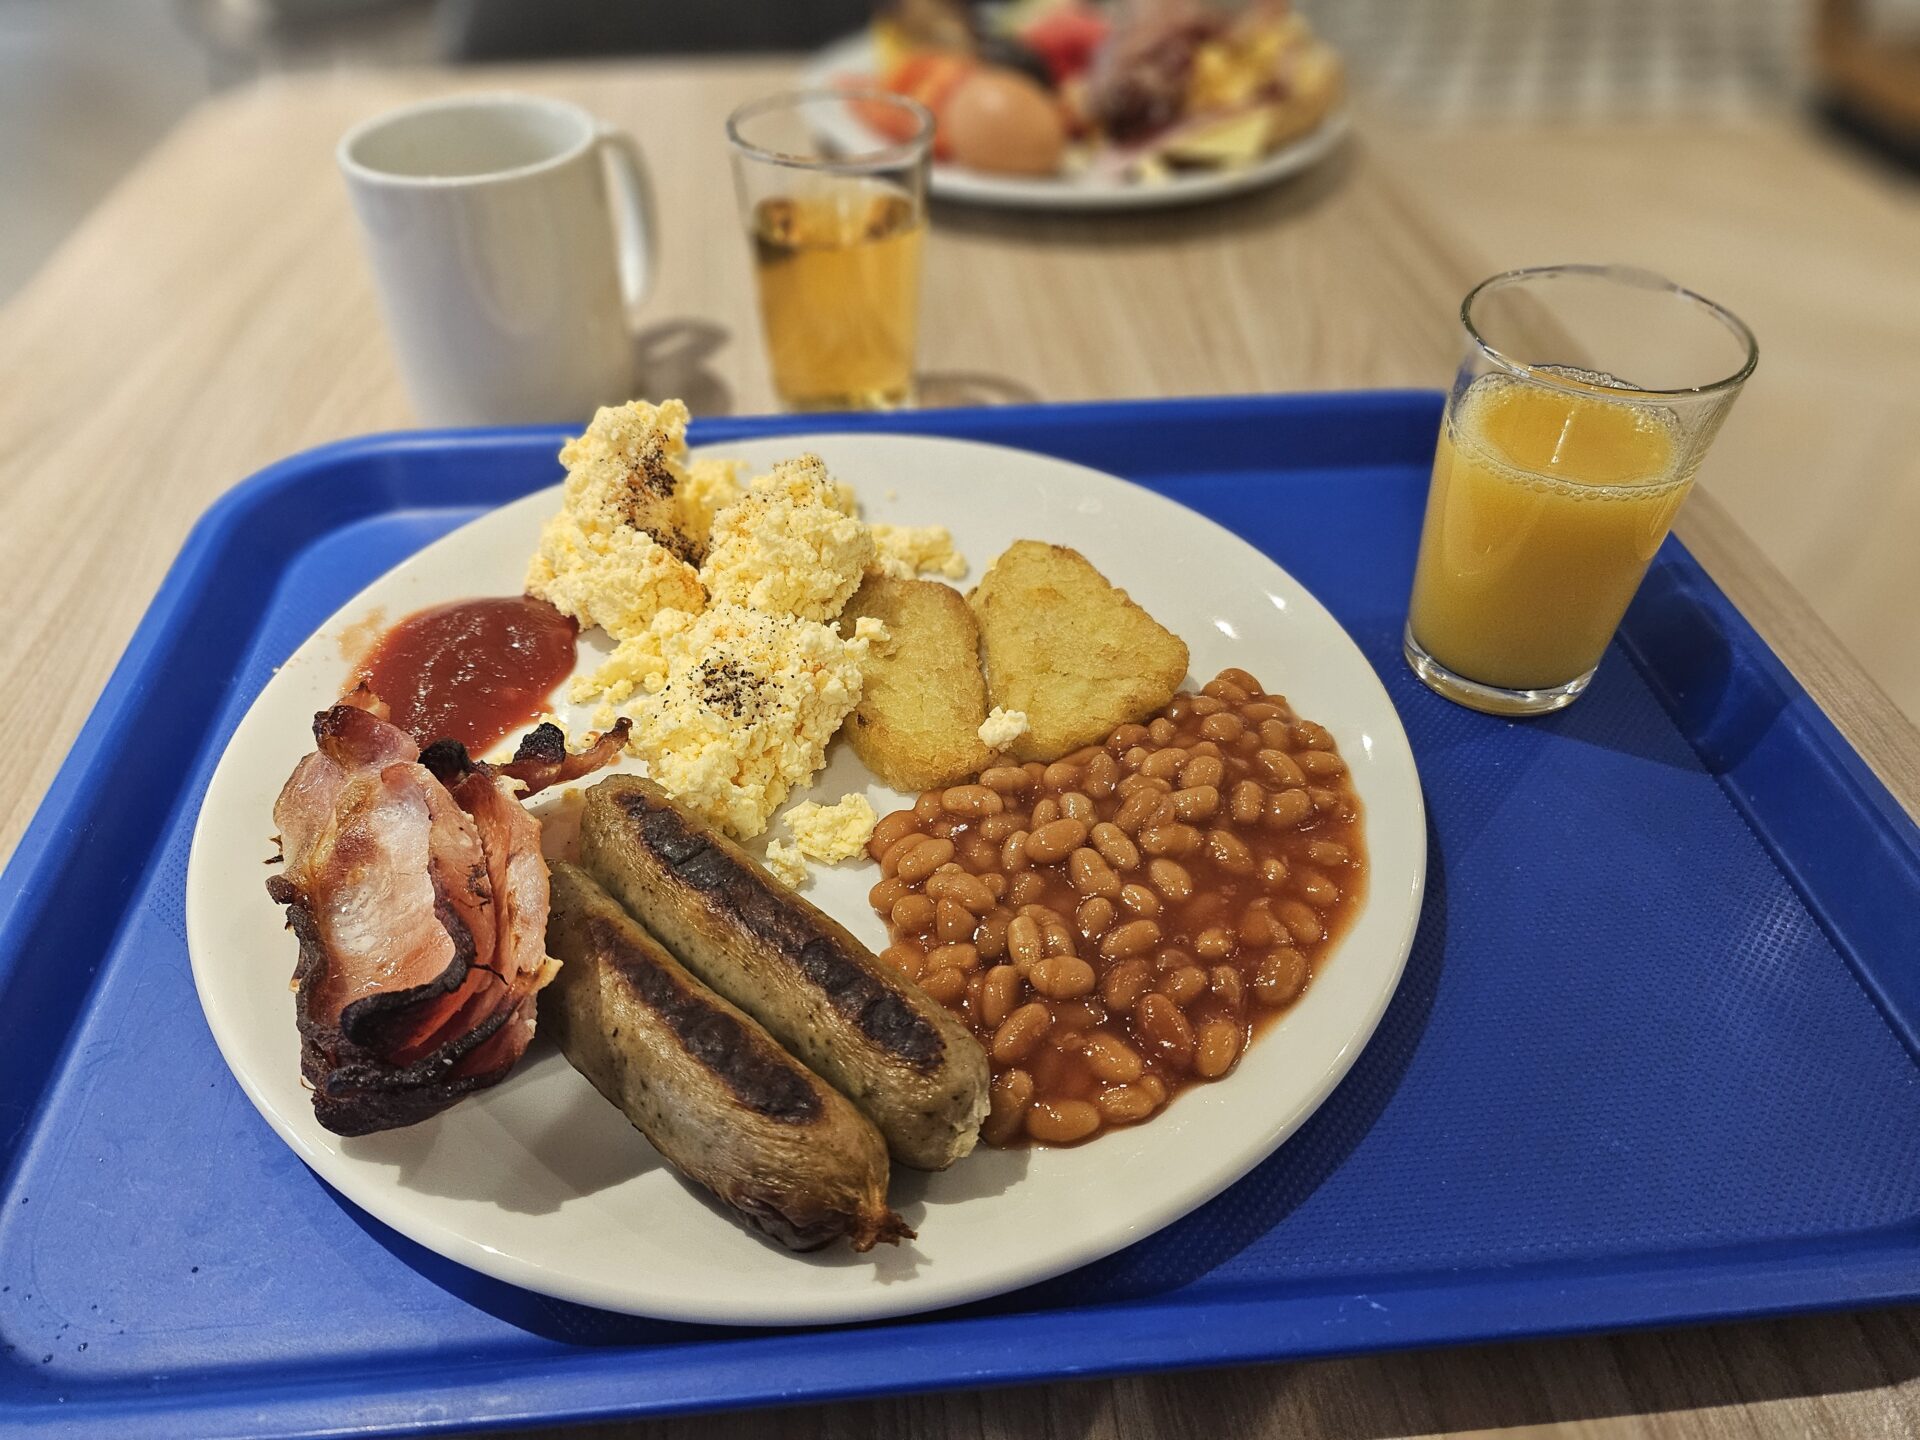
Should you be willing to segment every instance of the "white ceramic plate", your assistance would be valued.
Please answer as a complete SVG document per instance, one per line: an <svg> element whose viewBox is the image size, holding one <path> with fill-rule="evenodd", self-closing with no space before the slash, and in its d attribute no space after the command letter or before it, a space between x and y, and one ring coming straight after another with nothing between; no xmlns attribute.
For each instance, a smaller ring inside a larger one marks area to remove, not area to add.
<svg viewBox="0 0 1920 1440"><path fill-rule="evenodd" d="M498 1278L575 1302L662 1318L755 1325L863 1320L950 1305L1031 1284L1134 1243L1203 1203L1266 1157L1310 1115L1354 1062L1396 988L1416 924L1425 870L1424 812L1413 760L1397 716L1369 664L1319 603L1273 562L1211 521L1147 490L1098 472L1022 451L943 439L846 433L722 446L759 470L806 447L857 488L870 520L948 524L977 570L1017 537L1069 542L1190 644L1196 680L1242 665L1333 731L1363 798L1372 873L1368 895L1345 940L1297 1006L1262 1035L1230 1078L1186 1092L1152 1123L1071 1150L980 1151L938 1176L896 1171L892 1197L920 1239L861 1257L840 1250L795 1257L757 1238L669 1170L625 1118L540 1040L509 1080L415 1127L345 1140L318 1126L300 1080L290 978L296 949L263 885L276 792L310 744L310 719L341 692L341 633L378 607L389 621L426 605L477 595L517 593L540 523L558 506L558 487L496 510L409 559L349 602L277 672L237 730L213 778L197 824L187 883L187 925L196 983L209 1025L232 1071L273 1129L326 1181L388 1225L440 1254ZM864 861L818 871L809 896L876 948L885 930L864 900L877 872ZM812 794L829 799L863 788L881 813L902 805L839 744ZM606 646L597 633L582 643L582 666L596 665Z"/></svg>
<svg viewBox="0 0 1920 1440"><path fill-rule="evenodd" d="M1203 202L1264 188L1318 163L1341 143L1351 124L1344 105L1311 132L1246 166L1178 172L1162 182L1143 183L1098 175L1027 178L988 174L950 163L933 164L930 181L932 194L944 200L1002 208L1065 211L1106 211L1170 208ZM802 75L802 88L836 89L850 77L872 77L877 68L872 40L864 30L818 50ZM853 151L873 148L874 136L848 109L820 124L823 139Z"/></svg>

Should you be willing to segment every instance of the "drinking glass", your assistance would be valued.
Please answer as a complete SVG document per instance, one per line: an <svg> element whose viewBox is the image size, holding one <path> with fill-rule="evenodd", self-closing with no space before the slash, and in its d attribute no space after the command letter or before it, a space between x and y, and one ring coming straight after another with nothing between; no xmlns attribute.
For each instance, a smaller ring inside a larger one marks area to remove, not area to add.
<svg viewBox="0 0 1920 1440"><path fill-rule="evenodd" d="M1465 353L1443 414L1404 639L1405 658L1424 683L1447 699L1494 714L1529 715L1564 708L1583 692L1693 481L1696 470L1758 357L1749 328L1724 308L1651 272L1626 267L1568 265L1511 271L1482 282L1462 303Z"/></svg>
<svg viewBox="0 0 1920 1440"><path fill-rule="evenodd" d="M767 97L740 107L726 122L736 188L753 255L761 319L776 390L787 407L797 410L889 409L912 403L927 174L934 122L928 110L911 100L880 91L814 90Z"/></svg>

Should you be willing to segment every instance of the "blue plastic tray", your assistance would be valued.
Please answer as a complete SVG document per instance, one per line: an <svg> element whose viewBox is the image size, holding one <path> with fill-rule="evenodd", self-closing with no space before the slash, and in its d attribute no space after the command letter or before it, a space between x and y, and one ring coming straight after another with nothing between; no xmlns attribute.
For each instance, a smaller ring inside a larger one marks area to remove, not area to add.
<svg viewBox="0 0 1920 1440"><path fill-rule="evenodd" d="M1029 447L1126 475L1212 515L1271 553L1330 605L1382 674L1407 725L1428 790L1431 868L1426 909L1402 987L1367 1052L1321 1112L1257 1172L1181 1224L1086 1270L996 1301L907 1322L800 1333L729 1331L638 1321L553 1302L468 1273L410 1244L338 1199L269 1133L223 1068L193 996L181 919L187 838L215 758L271 668L338 604L401 557L485 509L558 479L555 431L431 434L348 441L275 465L219 502L190 538L0 885L0 1427L12 1433L185 1437L436 1430L720 1407L1867 1305L1920 1297L1920 835L1682 548L1668 543L1589 696L1559 717L1516 725L1448 706L1411 680L1398 643L1440 398L1385 394L704 423L700 441L848 426L954 435Z"/></svg>

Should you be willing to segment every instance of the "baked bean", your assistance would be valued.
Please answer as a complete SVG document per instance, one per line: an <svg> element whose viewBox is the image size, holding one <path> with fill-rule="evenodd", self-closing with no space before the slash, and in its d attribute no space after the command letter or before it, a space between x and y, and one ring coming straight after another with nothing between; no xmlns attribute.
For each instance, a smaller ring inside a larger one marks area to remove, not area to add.
<svg viewBox="0 0 1920 1440"><path fill-rule="evenodd" d="M937 903L935 928L938 939L945 945L951 945L970 940L976 924L974 914L951 898L942 898Z"/></svg>
<svg viewBox="0 0 1920 1440"><path fill-rule="evenodd" d="M1336 777L1344 773L1347 767L1342 758L1336 752L1321 750L1303 750L1294 757L1297 766L1308 778L1322 781Z"/></svg>
<svg viewBox="0 0 1920 1440"><path fill-rule="evenodd" d="M1004 898L1009 884L1006 875L996 870L979 877L983 886L997 903Z"/></svg>
<svg viewBox="0 0 1920 1440"><path fill-rule="evenodd" d="M1193 955L1179 946L1168 946L1157 952L1154 958L1155 969L1162 975L1193 963Z"/></svg>
<svg viewBox="0 0 1920 1440"><path fill-rule="evenodd" d="M868 842L868 851L873 858L878 859L894 844L920 828L920 818L911 810L902 810L888 815L877 822Z"/></svg>
<svg viewBox="0 0 1920 1440"><path fill-rule="evenodd" d="M891 878L897 874L898 866L906 854L917 848L930 837L916 830L897 841L883 853L880 863L883 876Z"/></svg>
<svg viewBox="0 0 1920 1440"><path fill-rule="evenodd" d="M1298 900L1284 899L1276 903L1276 916L1298 944L1310 944L1319 941L1324 936L1324 928L1317 914L1308 905Z"/></svg>
<svg viewBox="0 0 1920 1440"><path fill-rule="evenodd" d="M1267 826L1276 829L1293 829L1306 822L1314 813L1314 805L1306 791L1297 788L1272 792L1267 799L1264 819Z"/></svg>
<svg viewBox="0 0 1920 1440"><path fill-rule="evenodd" d="M1023 828L1023 819L1019 814L1005 812L983 818L974 828L976 836L998 846L1010 835Z"/></svg>
<svg viewBox="0 0 1920 1440"><path fill-rule="evenodd" d="M1152 752L1143 745L1136 745L1123 752L1119 758L1120 767L1130 776L1138 771Z"/></svg>
<svg viewBox="0 0 1920 1440"><path fill-rule="evenodd" d="M979 920L972 938L983 959L998 960L1007 954L1007 932L1012 916L1005 910L997 906Z"/></svg>
<svg viewBox="0 0 1920 1440"><path fill-rule="evenodd" d="M1175 792L1171 800L1177 820L1191 824L1208 820L1218 811L1220 804L1219 791L1211 784L1203 784Z"/></svg>
<svg viewBox="0 0 1920 1440"><path fill-rule="evenodd" d="M1213 967L1208 973L1208 990L1222 1004L1238 1013L1243 1004L1244 982L1241 970L1232 964L1221 964Z"/></svg>
<svg viewBox="0 0 1920 1440"><path fill-rule="evenodd" d="M1076 909L1075 926L1083 937L1091 942L1110 929L1117 915L1113 902L1104 896L1094 895L1083 901Z"/></svg>
<svg viewBox="0 0 1920 1440"><path fill-rule="evenodd" d="M945 943L935 947L927 953L926 964L928 969L956 968L965 971L971 971L978 967L981 958L977 949L972 943Z"/></svg>
<svg viewBox="0 0 1920 1440"><path fill-rule="evenodd" d="M1202 693L1232 705L1244 704L1250 697L1247 692L1238 685L1227 680L1216 678L1202 688Z"/></svg>
<svg viewBox="0 0 1920 1440"><path fill-rule="evenodd" d="M1045 763L1038 761L1027 761L1022 766L1023 772L1027 775L1030 786L1039 786L1042 782L1046 767Z"/></svg>
<svg viewBox="0 0 1920 1440"><path fill-rule="evenodd" d="M1305 786L1307 776L1291 756L1280 750L1263 748L1257 752L1254 758L1255 764L1275 786L1282 788Z"/></svg>
<svg viewBox="0 0 1920 1440"><path fill-rule="evenodd" d="M1036 1049L1053 1025L1052 1013L1044 1002L1034 1001L1018 1007L995 1029L989 1048L992 1058L1003 1065L1021 1063Z"/></svg>
<svg viewBox="0 0 1920 1440"><path fill-rule="evenodd" d="M1225 779L1225 765L1222 759L1211 754L1192 753L1191 757L1181 769L1178 780L1182 792L1205 788L1215 790Z"/></svg>
<svg viewBox="0 0 1920 1440"><path fill-rule="evenodd" d="M1036 830L1060 817L1061 812L1057 799L1049 796L1037 801L1031 813L1030 826Z"/></svg>
<svg viewBox="0 0 1920 1440"><path fill-rule="evenodd" d="M1129 1012L1154 981L1151 969L1145 958L1133 957L1109 967L1101 983L1101 995L1109 1010L1116 1013Z"/></svg>
<svg viewBox="0 0 1920 1440"><path fill-rule="evenodd" d="M1142 953L1158 945L1161 938L1161 928L1156 921L1149 919L1138 919L1116 927L1103 938L1099 947L1100 954L1107 959L1121 959Z"/></svg>
<svg viewBox="0 0 1920 1440"><path fill-rule="evenodd" d="M1001 855L1001 868L1010 874L1015 874L1026 869L1029 863L1026 848L1029 832L1022 830L1009 835L1002 844Z"/></svg>
<svg viewBox="0 0 1920 1440"><path fill-rule="evenodd" d="M1081 779L1079 767L1064 761L1057 761L1047 766L1043 775L1042 783L1045 788L1057 792L1067 791L1076 787Z"/></svg>
<svg viewBox="0 0 1920 1440"><path fill-rule="evenodd" d="M976 871L985 871L997 864L1000 847L977 834L964 836L959 845L959 855L964 864L970 869Z"/></svg>
<svg viewBox="0 0 1920 1440"><path fill-rule="evenodd" d="M1118 894L1122 886L1120 879L1096 849L1084 846L1073 852L1069 859L1069 871L1074 889L1083 895L1094 894L1112 897Z"/></svg>
<svg viewBox="0 0 1920 1440"><path fill-rule="evenodd" d="M1037 1141L1048 1144L1070 1144L1084 1139L1096 1132L1101 1125L1101 1114L1092 1103L1079 1100L1063 1099L1033 1102L1026 1112L1025 1123L1026 1134Z"/></svg>
<svg viewBox="0 0 1920 1440"><path fill-rule="evenodd" d="M1208 990L1207 972L1196 965L1185 965L1162 975L1158 990L1183 1009Z"/></svg>
<svg viewBox="0 0 1920 1440"><path fill-rule="evenodd" d="M1183 857L1191 854L1200 847L1202 838L1200 832L1193 826L1178 822L1150 824L1142 829L1137 838L1140 848L1149 855ZM951 844L944 841L938 843Z"/></svg>
<svg viewBox="0 0 1920 1440"><path fill-rule="evenodd" d="M1309 967L1303 953L1290 945L1277 948L1264 957L1255 971L1252 986L1255 998L1267 1007L1278 1007L1290 1003L1304 987L1309 974Z"/></svg>
<svg viewBox="0 0 1920 1440"><path fill-rule="evenodd" d="M980 782L1001 795L1019 794L1032 787L1030 779L1019 766L997 766L981 771Z"/></svg>
<svg viewBox="0 0 1920 1440"><path fill-rule="evenodd" d="M1104 799L1114 792L1119 776L1119 767L1113 756L1103 750L1092 757L1086 764L1083 785L1086 793L1095 799Z"/></svg>
<svg viewBox="0 0 1920 1440"><path fill-rule="evenodd" d="M1040 921L1044 948L1048 957L1077 955L1077 942L1074 934L1065 921L1056 916Z"/></svg>
<svg viewBox="0 0 1920 1440"><path fill-rule="evenodd" d="M1270 901L1264 896L1250 902L1243 911L1236 928L1239 943L1254 948L1263 948L1274 943L1281 938L1279 924L1272 913Z"/></svg>
<svg viewBox="0 0 1920 1440"><path fill-rule="evenodd" d="M1139 745L1149 737L1149 731L1146 726L1137 724L1125 724L1116 728L1109 736L1106 748L1112 753L1122 753L1128 749Z"/></svg>
<svg viewBox="0 0 1920 1440"><path fill-rule="evenodd" d="M1190 757L1184 748L1170 746L1151 753L1139 766L1139 772L1151 778L1172 781Z"/></svg>
<svg viewBox="0 0 1920 1440"><path fill-rule="evenodd" d="M1177 905L1189 899L1193 892L1193 881L1189 871L1176 861L1163 857L1156 857L1147 863L1147 873L1150 883L1165 901Z"/></svg>
<svg viewBox="0 0 1920 1440"><path fill-rule="evenodd" d="M1138 1079L1144 1070L1144 1061L1137 1051L1116 1036L1107 1031L1096 1031L1088 1036L1083 1052L1090 1070L1096 1078L1109 1083L1129 1084Z"/></svg>
<svg viewBox="0 0 1920 1440"><path fill-rule="evenodd" d="M1340 888L1329 878L1317 870L1302 869L1296 873L1295 885L1302 897L1311 905L1319 909L1327 909L1338 903L1341 896Z"/></svg>
<svg viewBox="0 0 1920 1440"><path fill-rule="evenodd" d="M912 941L900 940L889 946L881 952L880 958L901 971L911 979L918 978L925 967L925 949Z"/></svg>
<svg viewBox="0 0 1920 1440"><path fill-rule="evenodd" d="M1331 733L1322 726L1312 721L1300 720L1294 722L1293 731L1295 746L1309 750L1330 751L1335 750L1335 743Z"/></svg>
<svg viewBox="0 0 1920 1440"><path fill-rule="evenodd" d="M926 894L936 900L951 899L973 913L981 914L992 908L995 899L980 877L961 870L948 870L944 868L930 877L925 886Z"/></svg>
<svg viewBox="0 0 1920 1440"><path fill-rule="evenodd" d="M1094 847L1111 868L1117 871L1127 871L1137 868L1141 862L1139 850L1123 829L1110 822L1101 822L1092 826L1089 837Z"/></svg>
<svg viewBox="0 0 1920 1440"><path fill-rule="evenodd" d="M1061 758L1068 763L1084 767L1095 755L1102 753L1103 745L1095 743L1083 746Z"/></svg>
<svg viewBox="0 0 1920 1440"><path fill-rule="evenodd" d="M942 1005L951 1006L965 994L967 989L968 975L966 971L956 966L937 969L929 969L917 977L921 990Z"/></svg>
<svg viewBox="0 0 1920 1440"><path fill-rule="evenodd" d="M1343 867L1350 862L1350 853L1347 847L1337 842L1322 840L1314 840L1307 845L1305 850L1306 858L1314 864L1329 868Z"/></svg>
<svg viewBox="0 0 1920 1440"><path fill-rule="evenodd" d="M1190 1024L1177 1006L1166 996L1150 991L1140 998L1133 1010L1132 1021L1137 1037L1154 1055L1181 1072L1188 1068L1193 1057L1194 1037Z"/></svg>
<svg viewBox="0 0 1920 1440"><path fill-rule="evenodd" d="M1037 826L1029 835L1026 844L1027 858L1035 864L1047 864L1066 859L1072 852L1084 844L1088 835L1088 827L1083 821L1070 818L1060 818ZM1037 821L1039 807L1035 807Z"/></svg>
<svg viewBox="0 0 1920 1440"><path fill-rule="evenodd" d="M990 1089L990 1108L988 1116L982 1127L982 1135L990 1144L1005 1145L1022 1133L1028 1106L1032 1101L1035 1085L1032 1075L1023 1069L1015 1068L1004 1072L993 1080Z"/></svg>
<svg viewBox="0 0 1920 1440"><path fill-rule="evenodd" d="M1090 827L1098 821L1092 799L1085 794L1078 791L1069 791L1060 797L1060 805L1063 816L1079 820Z"/></svg>
<svg viewBox="0 0 1920 1440"><path fill-rule="evenodd" d="M964 784L950 787L942 793L942 808L949 814L973 818L980 818L1003 811L1006 803L995 790L983 784Z"/></svg>
<svg viewBox="0 0 1920 1440"><path fill-rule="evenodd" d="M1225 711L1226 705L1216 697L1204 694L1194 696L1190 711L1195 716L1204 718Z"/></svg>
<svg viewBox="0 0 1920 1440"><path fill-rule="evenodd" d="M917 798L913 808L917 816L924 822L929 824L943 817L944 811L941 801L941 791L929 791L921 793Z"/></svg>
<svg viewBox="0 0 1920 1440"><path fill-rule="evenodd" d="M884 914L890 913L893 905L901 898L910 892L907 886L896 878L889 878L879 882L870 890L868 898L870 904L875 911Z"/></svg>
<svg viewBox="0 0 1920 1440"><path fill-rule="evenodd" d="M1139 1085L1119 1085L1106 1089L1096 1097L1095 1104L1104 1118L1113 1123L1122 1124L1136 1123L1149 1117L1160 1102L1154 1099L1146 1087Z"/></svg>
<svg viewBox="0 0 1920 1440"><path fill-rule="evenodd" d="M1008 953L1019 964L1030 966L1039 962L1045 955L1043 933L1036 922L1024 914L1011 920L1006 928L1006 938Z"/></svg>
<svg viewBox="0 0 1920 1440"><path fill-rule="evenodd" d="M1158 717L1148 723L1149 737L1154 744L1163 747L1171 745L1177 735L1177 728L1172 718L1166 717Z"/></svg>
<svg viewBox="0 0 1920 1440"><path fill-rule="evenodd" d="M1111 823L1124 834L1136 835L1158 808L1160 795L1152 789L1136 789L1126 796Z"/></svg>
<svg viewBox="0 0 1920 1440"><path fill-rule="evenodd" d="M984 973L978 1014L983 1023L996 1029L1019 1003L1025 983L1017 968L1011 965L997 965Z"/></svg>
<svg viewBox="0 0 1920 1440"><path fill-rule="evenodd" d="M1047 883L1045 877L1031 870L1024 870L1014 875L1010 882L1006 902L1015 907L1034 902L1044 897L1047 892Z"/></svg>
<svg viewBox="0 0 1920 1440"><path fill-rule="evenodd" d="M1199 728L1202 737L1216 742L1227 743L1237 739L1244 729L1244 722L1235 714L1223 711L1206 715L1201 721Z"/></svg>
<svg viewBox="0 0 1920 1440"><path fill-rule="evenodd" d="M1118 897L1120 904L1133 914L1151 918L1159 915L1163 907L1160 896L1146 886L1130 882L1122 887Z"/></svg>
<svg viewBox="0 0 1920 1440"><path fill-rule="evenodd" d="M1347 802L1339 792L1330 788L1309 786L1307 793L1314 812L1319 815L1330 815L1346 819L1349 814Z"/></svg>
<svg viewBox="0 0 1920 1440"><path fill-rule="evenodd" d="M926 929L936 921L936 902L921 894L907 894L894 903L889 916L891 923L903 931L916 933Z"/></svg>
<svg viewBox="0 0 1920 1440"><path fill-rule="evenodd" d="M1225 753L1217 742L1210 740L1202 740L1186 745L1190 756L1194 758L1208 758L1224 761Z"/></svg>
<svg viewBox="0 0 1920 1440"><path fill-rule="evenodd" d="M1286 881L1289 874L1289 868L1285 860L1278 856L1267 856L1261 860L1258 875L1262 888L1269 890L1278 890Z"/></svg>
<svg viewBox="0 0 1920 1440"><path fill-rule="evenodd" d="M1254 872L1255 862L1251 852L1245 843L1225 829L1216 828L1208 831L1205 840L1208 855L1219 868L1233 875L1249 875Z"/></svg>
<svg viewBox="0 0 1920 1440"><path fill-rule="evenodd" d="M1203 1023L1196 1032L1193 1068L1196 1074L1206 1079L1216 1079L1227 1073L1237 1060L1243 1040L1242 1027L1237 1023L1222 1019L1214 1019Z"/></svg>
<svg viewBox="0 0 1920 1440"><path fill-rule="evenodd" d="M897 861L896 875L910 885L925 880L940 866L952 860L956 849L950 838L927 837L920 840Z"/></svg>
<svg viewBox="0 0 1920 1440"><path fill-rule="evenodd" d="M1069 1000L1091 992L1095 988L1096 978L1093 967L1087 961L1071 956L1054 956L1032 967L1027 979L1039 994L1053 1000Z"/></svg>
<svg viewBox="0 0 1920 1440"><path fill-rule="evenodd" d="M1237 945L1235 933L1222 927L1214 926L1201 931L1194 939L1194 949L1201 956L1209 960L1223 960L1233 953Z"/></svg>
<svg viewBox="0 0 1920 1440"><path fill-rule="evenodd" d="M1293 733L1290 725L1283 718L1276 717L1262 720L1258 726L1258 732L1263 746L1276 751L1285 752L1293 746Z"/></svg>
<svg viewBox="0 0 1920 1440"><path fill-rule="evenodd" d="M1242 779L1235 784L1230 794L1229 813L1234 822L1243 825L1257 824L1265 811L1267 800L1266 793L1258 783L1250 779Z"/></svg>
<svg viewBox="0 0 1920 1440"><path fill-rule="evenodd" d="M1240 667L1228 667L1219 672L1216 678L1238 686L1251 694L1265 693L1260 681L1248 671Z"/></svg>

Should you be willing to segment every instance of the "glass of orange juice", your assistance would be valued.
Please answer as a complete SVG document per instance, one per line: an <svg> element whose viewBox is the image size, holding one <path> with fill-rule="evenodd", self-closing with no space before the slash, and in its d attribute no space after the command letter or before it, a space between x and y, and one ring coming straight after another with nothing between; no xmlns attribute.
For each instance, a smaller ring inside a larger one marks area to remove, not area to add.
<svg viewBox="0 0 1920 1440"><path fill-rule="evenodd" d="M1750 330L1727 310L1652 273L1631 268L1569 265L1507 272L1479 284L1461 305L1467 347L1442 419L1404 640L1407 662L1429 687L1449 700L1494 714L1527 715L1561 709L1582 694L1691 485L1703 456L1758 358Z"/></svg>
<svg viewBox="0 0 1920 1440"><path fill-rule="evenodd" d="M854 410L895 408L913 402L922 243L927 224L925 195L934 119L924 107L909 99L882 91L820 90L772 96L740 107L728 120L735 182L752 249L760 313L775 389L789 409Z"/></svg>

